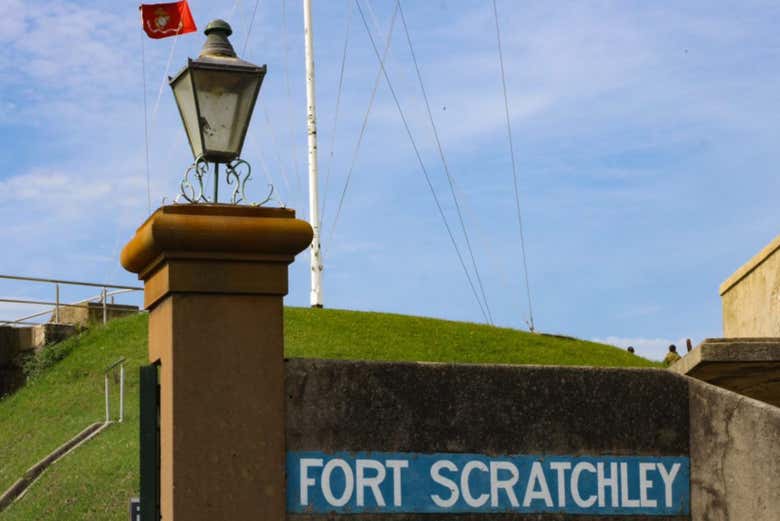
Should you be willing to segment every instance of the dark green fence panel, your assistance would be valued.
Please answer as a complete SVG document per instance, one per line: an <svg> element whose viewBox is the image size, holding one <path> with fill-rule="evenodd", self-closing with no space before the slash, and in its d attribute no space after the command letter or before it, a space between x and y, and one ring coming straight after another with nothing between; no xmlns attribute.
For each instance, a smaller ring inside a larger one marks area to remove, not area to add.
<svg viewBox="0 0 780 521"><path fill-rule="evenodd" d="M140 487L141 521L159 521L161 517L160 512L160 459L159 406L160 402L158 369L158 365L140 366Z"/></svg>

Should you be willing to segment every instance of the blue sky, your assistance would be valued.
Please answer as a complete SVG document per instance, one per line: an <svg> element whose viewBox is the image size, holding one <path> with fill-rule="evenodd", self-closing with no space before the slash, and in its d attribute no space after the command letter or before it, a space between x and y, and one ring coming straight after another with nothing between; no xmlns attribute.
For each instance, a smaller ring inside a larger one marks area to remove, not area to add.
<svg viewBox="0 0 780 521"><path fill-rule="evenodd" d="M722 334L718 284L777 234L780 91L780 6L772 2L524 2L498 0L535 321L539 330L638 346L640 354L660 359L668 343ZM146 87L151 133L151 188L154 207L176 195L178 181L192 159L169 86L160 87L170 55L173 75L204 43L200 32L174 39L143 40L147 80L143 82L140 26L135 2L5 0L0 6L0 137L1 273L127 283L135 280L118 265L118 252L147 214L143 92ZM380 85L337 227L332 223L378 67L354 2L313 2L322 188L330 171L324 202L325 307L396 312L479 322L483 320L426 185L385 82ZM490 1L403 2L433 113L458 194L494 320L499 325L524 329L528 317L492 9ZM233 43L243 58L270 67L242 155L254 167L253 199L262 199L269 179L283 203L307 218L305 98L301 1L260 0L254 25L248 34L254 0L190 1L199 30L215 17L225 17L234 27ZM395 26L387 68L460 248L465 246L399 19ZM291 268L290 305L308 306L308 254L303 254ZM362 0L376 40L384 43L394 3ZM350 15L350 33L338 130L332 133L342 47ZM50 290L2 284L2 294L51 299ZM4 305L4 318L27 310ZM86 296L73 291L66 298Z"/></svg>

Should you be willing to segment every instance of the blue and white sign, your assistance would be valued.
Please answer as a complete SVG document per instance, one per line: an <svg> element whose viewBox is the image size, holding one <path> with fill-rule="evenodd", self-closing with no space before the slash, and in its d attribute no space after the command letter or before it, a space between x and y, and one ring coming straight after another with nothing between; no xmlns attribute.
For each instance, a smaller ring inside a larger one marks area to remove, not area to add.
<svg viewBox="0 0 780 521"><path fill-rule="evenodd" d="M685 457L615 456L589 457L520 455L503 456L453 453L420 454L416 453L352 452L287 452L287 508L289 513L496 513L500 512L635 515L688 515L690 506L690 478L689 459Z"/></svg>

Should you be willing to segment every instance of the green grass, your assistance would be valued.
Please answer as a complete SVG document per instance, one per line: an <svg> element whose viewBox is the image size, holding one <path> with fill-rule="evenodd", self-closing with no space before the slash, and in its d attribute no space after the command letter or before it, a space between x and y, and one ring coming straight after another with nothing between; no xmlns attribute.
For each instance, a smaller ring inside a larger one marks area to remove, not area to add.
<svg viewBox="0 0 780 521"><path fill-rule="evenodd" d="M31 487L26 496L0 514L1 521L58 520L126 520L129 497L138 495L138 367L146 362L147 316L137 315L94 328L60 344L52 352L38 359L36 377L18 392L0 400L0 493L22 475L25 470L91 423L104 416L103 369L122 356L127 357L126 423L112 425L96 438L55 464ZM453 362L655 367L659 364L631 355L620 349L601 344L473 324L377 313L287 308L285 318L286 357L296 357ZM112 407L116 407L118 386L112 381L113 395Z"/></svg>
<svg viewBox="0 0 780 521"><path fill-rule="evenodd" d="M655 363L628 353L621 349L597 343L544 335L531 334L512 329L492 327L470 323L448 321L412 316L336 310L314 310L299 308L287 308L285 318L286 357L334 358L399 361L429 361L440 362L521 364L658 367Z"/></svg>
<svg viewBox="0 0 780 521"><path fill-rule="evenodd" d="M107 327L97 327L59 344L55 349L65 356L62 360L41 372L21 390L0 400L0 491L4 491L31 466L90 424L104 417L104 395L103 370L123 355L127 358L126 424L113 426L70 456L66 457L48 470L23 499L0 514L2 520L126 519L126 511L122 517L113 512L137 489L137 464L131 453L137 450L138 368L146 360L147 318L144 314L111 322ZM99 448L107 443L116 444L105 457L97 457ZM112 381L113 407L117 407L117 385ZM93 516L92 509L100 507L105 511Z"/></svg>

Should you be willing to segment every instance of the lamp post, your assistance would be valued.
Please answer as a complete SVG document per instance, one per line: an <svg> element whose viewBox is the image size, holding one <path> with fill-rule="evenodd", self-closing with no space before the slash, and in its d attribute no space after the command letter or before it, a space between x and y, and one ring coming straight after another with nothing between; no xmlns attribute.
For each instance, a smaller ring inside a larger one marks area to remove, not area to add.
<svg viewBox="0 0 780 521"><path fill-rule="evenodd" d="M230 25L222 20L214 20L204 29L207 39L197 59L189 59L186 67L169 81L184 125L195 162L188 168L181 183L181 197L192 203L219 203L219 165L224 164L226 168L226 180L228 184L235 184L230 202L236 204L245 199L244 188L251 175L251 167L240 156L253 110L266 70L266 65L258 66L238 58L228 38L233 33ZM209 199L205 191L205 180L208 174L208 163L214 164L213 199Z"/></svg>
<svg viewBox="0 0 780 521"><path fill-rule="evenodd" d="M149 313L148 362L141 370L140 489L142 519L160 521L285 520L285 383L283 298L288 292L288 264L312 242L313 232L308 222L296 219L294 209L239 205L251 169L239 156L266 68L239 60L228 40L230 25L218 19L206 27L207 40L198 59L192 61L170 82L195 160L183 177L180 196L194 204L165 204L148 217L122 251L121 264L144 281L144 305ZM224 164L227 184L235 183L231 204L219 204L219 166ZM204 179L214 163L213 198L204 194ZM237 169L246 164L246 175L242 178Z"/></svg>

